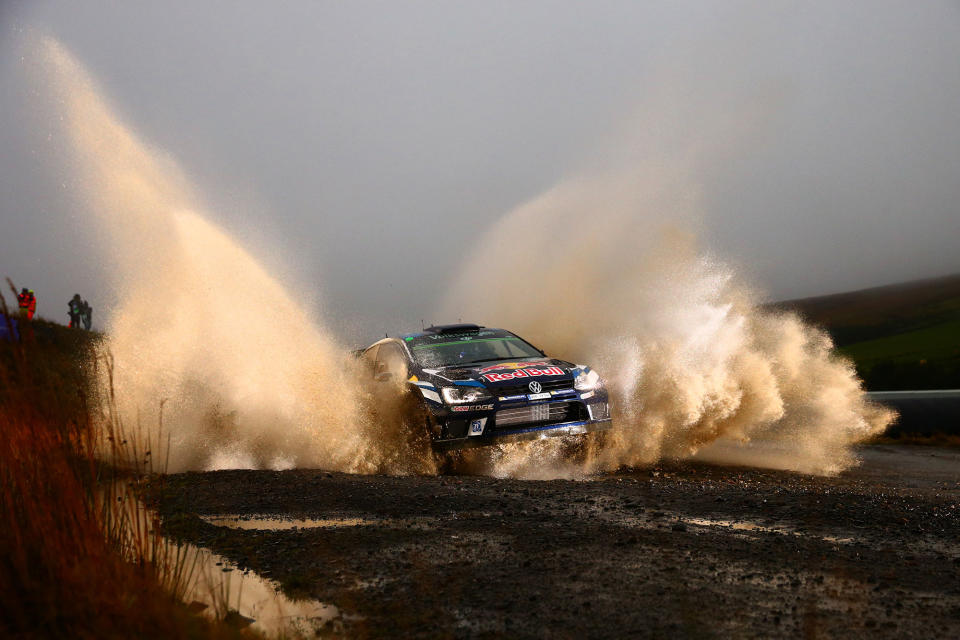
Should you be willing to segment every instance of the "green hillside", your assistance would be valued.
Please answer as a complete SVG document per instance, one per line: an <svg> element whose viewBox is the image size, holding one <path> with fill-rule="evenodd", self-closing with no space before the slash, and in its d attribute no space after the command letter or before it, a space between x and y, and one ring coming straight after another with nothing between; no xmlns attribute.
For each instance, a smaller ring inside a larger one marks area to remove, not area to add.
<svg viewBox="0 0 960 640"><path fill-rule="evenodd" d="M841 352L852 358L870 390L960 388L960 275L946 277L912 282L826 296L781 302L773 306L795 311L830 332Z"/></svg>

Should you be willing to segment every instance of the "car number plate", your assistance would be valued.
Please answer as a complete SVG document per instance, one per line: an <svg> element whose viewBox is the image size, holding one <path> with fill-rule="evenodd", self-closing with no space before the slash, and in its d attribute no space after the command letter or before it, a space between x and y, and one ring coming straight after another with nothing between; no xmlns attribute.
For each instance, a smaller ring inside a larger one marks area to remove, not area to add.
<svg viewBox="0 0 960 640"><path fill-rule="evenodd" d="M549 393L539 393L537 394L529 394L526 398L530 401L540 400L545 399L549 399L552 395Z"/></svg>
<svg viewBox="0 0 960 640"><path fill-rule="evenodd" d="M531 407L531 421L544 421L549 419L550 413L550 408L549 404L542 404Z"/></svg>

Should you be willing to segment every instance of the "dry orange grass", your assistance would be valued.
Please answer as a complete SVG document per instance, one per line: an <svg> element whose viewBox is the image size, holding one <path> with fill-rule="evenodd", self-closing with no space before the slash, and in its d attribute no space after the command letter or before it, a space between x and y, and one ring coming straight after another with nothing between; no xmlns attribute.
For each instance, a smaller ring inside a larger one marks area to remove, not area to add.
<svg viewBox="0 0 960 640"><path fill-rule="evenodd" d="M184 583L185 561L176 550L148 531L153 525L125 490L138 476L98 462L94 455L97 436L86 406L87 382L82 358L44 349L37 339L20 343L0 342L0 637L39 638L212 638L250 637L249 633L197 616L177 599L177 585ZM0 294L0 305L6 317L7 305ZM119 438L115 430L106 434L106 438Z"/></svg>

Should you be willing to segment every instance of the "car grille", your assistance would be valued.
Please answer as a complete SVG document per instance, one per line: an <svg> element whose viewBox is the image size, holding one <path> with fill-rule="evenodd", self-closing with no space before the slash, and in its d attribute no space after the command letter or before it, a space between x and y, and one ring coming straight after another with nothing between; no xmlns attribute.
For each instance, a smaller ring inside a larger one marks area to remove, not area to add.
<svg viewBox="0 0 960 640"><path fill-rule="evenodd" d="M529 381L520 385L516 385L496 387L487 387L498 397L502 397L509 396L530 394L529 385ZM561 390L573 390L574 381L570 379L565 379L556 381L539 381L542 388L542 392L547 392Z"/></svg>
<svg viewBox="0 0 960 640"><path fill-rule="evenodd" d="M530 424L544 424L566 422L581 419L582 405L576 402L553 402L498 410L495 415L495 426L499 428L517 425Z"/></svg>

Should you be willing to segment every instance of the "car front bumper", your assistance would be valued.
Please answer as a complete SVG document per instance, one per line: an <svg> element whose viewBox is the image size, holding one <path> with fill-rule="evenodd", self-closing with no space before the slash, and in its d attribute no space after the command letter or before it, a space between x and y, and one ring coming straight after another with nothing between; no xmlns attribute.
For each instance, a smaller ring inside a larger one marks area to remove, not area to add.
<svg viewBox="0 0 960 640"><path fill-rule="evenodd" d="M536 425L518 429L508 430L499 430L481 436L461 438L439 439L433 441L433 447L440 451L448 451L489 446L505 443L544 439L555 437L584 435L593 432L609 430L612 426L612 420L608 418L604 420L574 422L544 425Z"/></svg>
<svg viewBox="0 0 960 640"><path fill-rule="evenodd" d="M571 390L556 393L552 399L541 402L511 401L496 401L490 409L467 412L455 412L446 407L438 407L433 413L437 428L433 441L433 448L444 451L489 446L504 443L564 436L574 436L611 429L612 425L607 394L603 389L582 393Z"/></svg>

